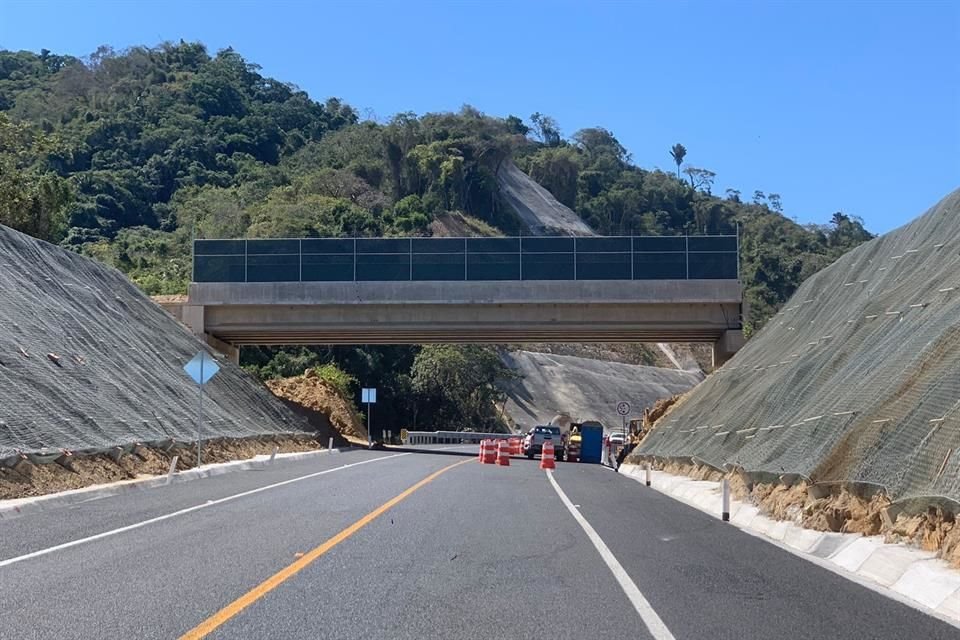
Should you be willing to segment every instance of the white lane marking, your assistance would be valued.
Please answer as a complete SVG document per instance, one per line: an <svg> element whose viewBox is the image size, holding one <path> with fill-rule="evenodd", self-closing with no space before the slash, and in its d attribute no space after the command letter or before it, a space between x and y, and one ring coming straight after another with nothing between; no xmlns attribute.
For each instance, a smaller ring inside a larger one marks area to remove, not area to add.
<svg viewBox="0 0 960 640"><path fill-rule="evenodd" d="M348 464L338 467L297 477L225 497L200 504L129 525L65 543L4 560L0 560L0 568L20 562L50 554L62 550L116 535L206 508L298 482L331 473L366 464L414 454L410 453L399 453Z"/></svg>
<svg viewBox="0 0 960 640"><path fill-rule="evenodd" d="M553 473L546 471L547 476L554 489L568 510L585 532L595 547L621 587L655 640L676 640L673 635L616 558L601 538L585 518L575 507L560 487L554 478Z"/></svg>

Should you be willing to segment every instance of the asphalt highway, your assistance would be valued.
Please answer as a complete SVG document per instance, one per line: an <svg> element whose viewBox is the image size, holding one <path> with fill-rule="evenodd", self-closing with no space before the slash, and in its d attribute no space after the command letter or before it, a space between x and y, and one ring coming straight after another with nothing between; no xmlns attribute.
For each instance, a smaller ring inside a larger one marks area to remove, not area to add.
<svg viewBox="0 0 960 640"><path fill-rule="evenodd" d="M293 462L279 460L268 468L237 472L28 513L0 523L0 638L325 638L461 638L467 640L501 638L669 638L958 639L958 629L817 566L597 465L560 463L552 474L539 470L537 461L513 459L510 468L478 464L472 448L411 453L354 451Z"/></svg>

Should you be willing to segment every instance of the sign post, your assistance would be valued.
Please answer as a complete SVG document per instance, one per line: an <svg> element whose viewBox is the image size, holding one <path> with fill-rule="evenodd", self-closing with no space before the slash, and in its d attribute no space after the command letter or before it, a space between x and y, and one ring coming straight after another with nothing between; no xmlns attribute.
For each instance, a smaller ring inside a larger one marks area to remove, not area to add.
<svg viewBox="0 0 960 640"><path fill-rule="evenodd" d="M220 368L212 356L205 351L200 351L183 367L185 372L197 383L199 391L199 401L196 432L197 430L197 467L201 467L202 443L202 422L203 400L203 390L204 384L214 377Z"/></svg>
<svg viewBox="0 0 960 640"><path fill-rule="evenodd" d="M371 425L371 405L376 403L376 388L362 388L362 403L367 404L367 415L368 437L368 443L373 444Z"/></svg>
<svg viewBox="0 0 960 640"><path fill-rule="evenodd" d="M625 440L626 438L626 432L627 434L626 425L626 417L630 411L630 406L628 402L622 401L617 404L617 412L622 418L622 432L624 435Z"/></svg>
<svg viewBox="0 0 960 640"><path fill-rule="evenodd" d="M622 417L622 429L621 433L623 438L623 443L621 446L622 450L626 448L628 444L627 429L627 416L630 411L630 407L629 403L625 401L622 401L617 404L617 413Z"/></svg>

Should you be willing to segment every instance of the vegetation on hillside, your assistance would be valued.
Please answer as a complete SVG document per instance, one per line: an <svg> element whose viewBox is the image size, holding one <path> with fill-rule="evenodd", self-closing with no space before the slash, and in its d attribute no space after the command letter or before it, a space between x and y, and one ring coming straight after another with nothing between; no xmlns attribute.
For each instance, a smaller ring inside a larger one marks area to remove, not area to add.
<svg viewBox="0 0 960 640"><path fill-rule="evenodd" d="M503 160L513 155L520 166L601 234L736 233L738 225L743 239L742 266L753 325L760 326L806 277L870 236L859 221L837 212L828 224L800 226L783 216L780 196L756 192L746 201L733 189L721 197L711 194L715 173L683 163L689 153L681 143L665 151L677 165L677 175L638 168L612 133L600 127L584 129L565 139L553 118L536 112L526 123L519 117L493 118L467 106L458 113L397 114L387 123L361 122L355 109L335 98L318 103L292 85L260 75L258 67L228 48L211 56L201 44L180 42L115 52L104 46L84 60L49 53L0 52L0 218L1 222L116 265L149 293L182 293L189 276L189 240L193 237L430 235L432 221L450 212L463 212L503 232L519 231L517 220L499 199L495 172Z"/></svg>
<svg viewBox="0 0 960 640"><path fill-rule="evenodd" d="M471 429L477 431L501 431L504 425L498 410L504 399L500 384L516 377L500 360L496 349L478 345L404 345L374 348L366 347L326 347L287 349L246 347L243 353L247 369L265 379L293 377L312 369L359 405L361 386L378 388L377 403L373 408L376 431L390 429L396 432L401 428L430 430L443 429Z"/></svg>
<svg viewBox="0 0 960 640"><path fill-rule="evenodd" d="M520 223L499 196L496 176L499 165L509 157L601 234L741 233L742 273L753 328L761 325L806 277L870 236L859 221L837 212L827 224L800 226L783 215L780 196L758 192L745 199L735 190L713 195L714 172L683 163L696 152L678 144L662 153L678 168L676 173L638 168L613 133L597 126L564 137L557 122L546 115L490 117L467 105L457 113L397 114L385 123L361 121L355 109L334 97L319 103L291 84L260 75L259 69L230 48L211 55L202 44L179 42L116 52L104 46L83 60L50 53L0 51L0 222L116 266L150 294L183 293L190 275L190 240L195 237L359 236L431 235L440 221L461 218L490 233L520 232ZM292 368L302 370L334 359L362 380L355 358L374 358L372 350L254 351L244 359L263 376ZM482 369L490 349L421 350L415 347L383 350L396 368L390 384L427 395L437 390L413 382L419 357L467 358ZM475 399L458 395L457 402L474 407ZM465 423L487 418L478 414L461 418ZM492 404L491 395L477 401Z"/></svg>

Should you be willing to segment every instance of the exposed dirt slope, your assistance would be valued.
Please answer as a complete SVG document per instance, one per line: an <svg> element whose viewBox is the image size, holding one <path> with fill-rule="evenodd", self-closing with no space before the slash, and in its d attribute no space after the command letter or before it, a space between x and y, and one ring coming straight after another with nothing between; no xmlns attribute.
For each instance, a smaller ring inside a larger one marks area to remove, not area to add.
<svg viewBox="0 0 960 640"><path fill-rule="evenodd" d="M327 437L333 435L337 439L366 443L368 435L361 419L351 404L341 396L333 386L316 376L315 372L309 370L303 375L290 378L266 381L268 388L277 396L286 402L290 408L307 419L313 428Z"/></svg>
<svg viewBox="0 0 960 640"><path fill-rule="evenodd" d="M652 462L651 467L678 475L685 475L695 479L717 482L728 477L733 495L758 507L763 514L778 520L785 520L813 530L863 534L868 536L883 535L886 542L909 544L928 551L933 551L956 568L960 568L960 528L953 512L938 506L931 506L923 513L913 514L894 508L885 494L875 488L837 485L817 487L801 480L792 484L752 482L750 475L736 471L725 474L711 467L685 462L659 459Z"/></svg>
<svg viewBox="0 0 960 640"><path fill-rule="evenodd" d="M56 464L34 464L24 459L11 467L0 467L0 500L17 499L43 495L90 486L167 474L174 455L178 457L177 470L183 471L196 466L196 444L186 442L169 449L143 446L117 459L106 454L73 457L66 467ZM298 435L265 437L257 439L220 439L205 442L202 453L204 465L252 458L257 455L270 455L277 449L282 453L309 451L324 448L328 440L314 435Z"/></svg>

